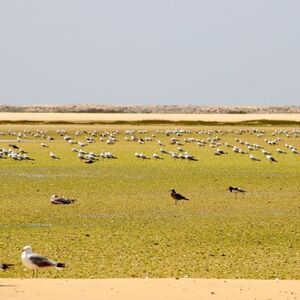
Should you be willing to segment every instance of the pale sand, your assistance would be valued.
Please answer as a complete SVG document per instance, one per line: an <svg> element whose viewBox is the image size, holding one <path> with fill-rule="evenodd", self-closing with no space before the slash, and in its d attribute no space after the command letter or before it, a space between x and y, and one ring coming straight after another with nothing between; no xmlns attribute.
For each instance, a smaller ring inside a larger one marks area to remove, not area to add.
<svg viewBox="0 0 300 300"><path fill-rule="evenodd" d="M61 279L0 279L0 299L7 300L11 299L34 300L57 300L62 299L83 300L114 300L118 299L127 300L143 299L150 300L177 300L187 299L191 300L198 299L208 300L212 299L245 300L251 299L264 300L270 299L274 300L293 299L293 300L300 299L300 281L280 280L233 280L211 279L102 279L71 279L67 280Z"/></svg>
<svg viewBox="0 0 300 300"><path fill-rule="evenodd" d="M128 121L151 120L169 120L174 121L183 120L196 121L200 120L205 121L210 121L231 122L235 121L258 120L262 119L275 120L281 120L300 121L300 114L139 114L99 113L6 113L0 112L0 121L6 120L15 121L25 120L30 121L74 121L72 122L81 121Z"/></svg>

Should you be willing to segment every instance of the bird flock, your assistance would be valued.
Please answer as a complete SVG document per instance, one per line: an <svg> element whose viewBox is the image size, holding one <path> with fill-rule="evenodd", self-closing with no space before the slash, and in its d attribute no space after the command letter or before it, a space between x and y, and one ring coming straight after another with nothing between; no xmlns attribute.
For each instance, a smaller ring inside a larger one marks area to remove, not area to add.
<svg viewBox="0 0 300 300"><path fill-rule="evenodd" d="M282 129L274 130L271 134L272 138L266 138L265 130L255 129L249 130L242 129L238 130L226 129L228 130L186 130L182 129L164 130L157 130L153 132L146 130L125 130L121 133L119 130L105 131L101 132L96 130L88 131L76 130L72 134L63 129L56 130L56 138L46 130L25 130L17 132L10 130L6 132L0 132L0 137L4 135L15 138L15 143L7 145L8 147L0 148L0 159L11 159L17 161L33 161L36 159L21 147L26 147L26 142L38 140L42 140L40 143L41 149L48 152L50 160L57 161L64 159L60 154L55 152L55 140L62 140L72 147L70 150L80 160L88 164L92 164L100 160L107 159L117 159L118 157L111 151L102 150L98 152L87 151L83 149L91 144L105 146L110 147L120 141L122 133L126 142L139 144L142 151L135 151L132 155L140 160L164 160L167 156L174 160L201 161L198 150L207 147L213 149L214 156L226 156L230 152L247 156L249 160L256 162L260 162L264 160L272 162L277 162L280 160L275 156L292 154L299 155L300 153L296 146L286 142L284 144L282 140L300 136L300 130L295 129L291 130ZM246 134L257 137L261 141L258 143L252 143L239 137ZM157 150L151 153L146 148L146 154L143 144L157 144ZM194 153L189 152L185 147L191 144L195 144ZM228 135L237 135L233 142L226 141ZM161 135L168 139L163 141ZM259 158L259 151L262 155ZM282 144L281 149L278 145Z"/></svg>

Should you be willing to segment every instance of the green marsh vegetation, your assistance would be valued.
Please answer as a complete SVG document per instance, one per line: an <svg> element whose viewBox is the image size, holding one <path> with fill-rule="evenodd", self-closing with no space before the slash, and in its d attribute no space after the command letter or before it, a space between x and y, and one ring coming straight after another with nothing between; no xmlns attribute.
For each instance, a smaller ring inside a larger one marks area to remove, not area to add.
<svg viewBox="0 0 300 300"><path fill-rule="evenodd" d="M300 279L300 155L291 153L283 144L288 143L300 149L300 137L290 134L289 138L282 134L272 136L273 131L281 127L264 127L265 134L260 137L248 132L252 127L231 126L131 124L99 125L75 125L67 124L53 125L12 124L0 126L0 148L9 148L8 144L14 143L25 150L35 161L15 161L9 158L0 160L0 261L16 264L12 269L1 273L1 277L31 277L31 272L25 269L20 260L21 250L25 245L31 245L34 251L53 259L67 263L63 271L49 269L40 272L40 277L59 278L157 277L251 278L262 279ZM85 151L91 151L99 154L102 150L112 152L118 159L102 159L91 165L86 164L70 151L73 147L80 149L78 145L70 145L57 133L56 129L63 129L76 141L84 141L88 133L77 136L73 133L77 130L90 132L94 130L101 134L106 131L119 130L116 143L112 145L99 141L99 135L95 137L95 142L81 148ZM256 143L272 153L279 163L270 163L259 150L252 153L262 160L258 162L251 161L248 154L233 153L230 148L224 146L225 141L246 150L246 146L238 143L235 139ZM159 153L158 139L163 142L166 150L177 152L177 145L169 144L172 136L181 141L185 150L196 157L198 161L175 160L169 155ZM229 154L218 156L214 155L215 148L197 146L195 142L185 143L184 138L205 139L220 136L221 148ZM29 134L18 143L15 136L8 135L8 129L17 132L25 130L44 130L55 139L50 141L40 137L35 138ZM50 204L49 197L54 194L77 199L73 205L60 206ZM124 140L126 129L136 130L135 136L145 139L154 134L153 140L144 144ZM191 200L175 206L169 192L172 187ZM181 136L169 135L155 131L173 130L176 126L193 132ZM135 157L134 152L142 152L150 157L155 152L163 156L163 160L142 160ZM244 188L248 193L235 197L226 190L230 185ZM200 130L221 130L227 133L214 132L210 135L195 133ZM269 145L263 140L281 138L277 145ZM56 153L61 160L52 160L49 156L50 151ZM278 147L288 152L280 155L275 152ZM293 127L285 125L283 130L292 131ZM42 148L40 142L48 144L50 148ZM234 133L243 128L244 134ZM138 130L148 130L139 134Z"/></svg>

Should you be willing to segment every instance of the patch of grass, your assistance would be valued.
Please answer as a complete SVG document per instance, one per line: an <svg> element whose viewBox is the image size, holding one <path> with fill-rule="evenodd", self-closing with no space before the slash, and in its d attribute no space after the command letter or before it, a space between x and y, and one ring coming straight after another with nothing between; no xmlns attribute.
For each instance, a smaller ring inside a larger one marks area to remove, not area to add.
<svg viewBox="0 0 300 300"><path fill-rule="evenodd" d="M98 153L103 150L112 152L119 158L114 160L100 160L90 166L82 162L70 148L80 146L67 144L56 131L62 125L7 125L0 128L6 134L0 137L0 148L8 146L15 137L7 134L8 129L15 131L46 129L56 139L50 142L40 137L34 138L28 134L19 144L35 161L15 161L8 159L0 159L0 261L16 264L12 269L0 274L4 277L30 277L31 273L20 262L21 248L30 244L34 251L65 263L67 267L61 272L51 269L40 272L42 277L63 278L152 277L191 277L224 278L299 279L300 239L300 207L299 203L300 155L276 155L276 147L285 148L283 144L288 143L300 148L300 139L294 136L278 135L282 139L277 147L266 144L263 139L274 139L277 135L271 136L275 127L265 128L265 136L259 139L255 134L247 132L247 126L242 134L233 127L231 133L220 134L219 129L227 130L231 127L185 126L193 132L177 137L183 144L184 149L198 158L197 162L175 160L164 154L164 160L140 160L134 157L134 152L142 152L149 156L154 152L159 153L158 138L165 144L165 149L177 152L177 146L170 145L170 140L174 135L167 136L159 131L173 128L169 125L157 125L151 122L143 125L69 125L63 126L75 141L84 141L88 132L77 138L74 133L76 129L91 131L95 129L101 132L119 129L118 142L112 146L99 141L99 135L94 142L81 149ZM253 152L262 162L251 162L247 155L232 153L231 148L221 147L229 153L222 156L213 156L214 149L209 147L199 147L194 143L185 143L184 138L193 137L204 140L217 135L225 142L238 145L246 151L246 146L236 143L235 138L260 144L273 153L280 162L272 164L264 158L260 151ZM134 129L138 137L155 136L153 141L140 144L124 140L124 129ZM57 206L49 204L49 198L53 194L76 198L78 202L68 206ZM168 190L173 187L192 200L175 206ZM248 193L236 197L225 190L231 185L244 187ZM50 150L62 158L56 161L51 160L49 155ZM211 134L197 134L195 130L212 130ZM40 145L41 139L51 147L42 149ZM138 133L142 128L149 132Z"/></svg>

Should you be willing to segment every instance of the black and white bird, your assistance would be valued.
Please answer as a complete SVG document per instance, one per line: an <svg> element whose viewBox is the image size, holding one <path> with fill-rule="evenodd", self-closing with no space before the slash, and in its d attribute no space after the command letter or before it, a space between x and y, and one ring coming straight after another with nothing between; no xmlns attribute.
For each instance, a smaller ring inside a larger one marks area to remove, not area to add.
<svg viewBox="0 0 300 300"><path fill-rule="evenodd" d="M24 265L29 269L33 270L33 278L35 274L37 278L38 276L38 270L47 267L54 267L58 269L64 268L65 264L51 260L45 257L38 254L32 252L32 250L31 246L25 246L22 250L21 259ZM36 270L36 275L35 273Z"/></svg>
<svg viewBox="0 0 300 300"><path fill-rule="evenodd" d="M279 148L276 149L277 153L282 154L286 154L288 153L284 151Z"/></svg>
<svg viewBox="0 0 300 300"><path fill-rule="evenodd" d="M159 154L153 153L152 157L157 160L162 159L164 159L158 155Z"/></svg>
<svg viewBox="0 0 300 300"><path fill-rule="evenodd" d="M73 199L66 198L62 196L52 195L50 198L50 202L53 204L64 204L62 205L74 203L77 200Z"/></svg>
<svg viewBox="0 0 300 300"><path fill-rule="evenodd" d="M188 199L182 195L176 192L175 189L171 189L170 192L171 192L171 196L175 201L175 205L177 205L177 202L180 200L184 200L189 201L189 199Z"/></svg>
<svg viewBox="0 0 300 300"><path fill-rule="evenodd" d="M249 157L251 160L256 161L260 161L260 159L251 154L250 153Z"/></svg>
<svg viewBox="0 0 300 300"><path fill-rule="evenodd" d="M5 271L6 270L12 266L14 265L12 264L10 264L0 263L0 270Z"/></svg>
<svg viewBox="0 0 300 300"><path fill-rule="evenodd" d="M247 192L243 189L238 187L234 187L230 186L227 190L228 190L232 193L236 195L234 196L237 196L237 194L244 194Z"/></svg>
<svg viewBox="0 0 300 300"><path fill-rule="evenodd" d="M271 155L266 155L265 157L272 162L279 162Z"/></svg>
<svg viewBox="0 0 300 300"><path fill-rule="evenodd" d="M52 152L50 152L49 156L53 159L60 159L57 155Z"/></svg>
<svg viewBox="0 0 300 300"><path fill-rule="evenodd" d="M215 155L219 156L220 155L227 154L227 153L219 148L218 147L214 154Z"/></svg>

